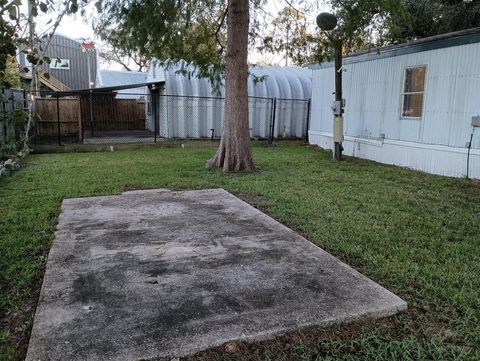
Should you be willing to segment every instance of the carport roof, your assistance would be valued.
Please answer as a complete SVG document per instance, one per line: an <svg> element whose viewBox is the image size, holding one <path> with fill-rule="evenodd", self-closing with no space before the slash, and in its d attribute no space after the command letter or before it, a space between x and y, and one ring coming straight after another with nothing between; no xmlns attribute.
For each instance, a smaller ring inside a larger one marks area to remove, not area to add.
<svg viewBox="0 0 480 361"><path fill-rule="evenodd" d="M149 87L154 84L163 83L156 81L154 82L147 82L135 84L122 85L103 87L88 89L72 90L70 91L58 92L59 96L68 96L82 94L87 94L91 92L93 93L108 92L113 92L121 90L125 90L138 88L145 87Z"/></svg>

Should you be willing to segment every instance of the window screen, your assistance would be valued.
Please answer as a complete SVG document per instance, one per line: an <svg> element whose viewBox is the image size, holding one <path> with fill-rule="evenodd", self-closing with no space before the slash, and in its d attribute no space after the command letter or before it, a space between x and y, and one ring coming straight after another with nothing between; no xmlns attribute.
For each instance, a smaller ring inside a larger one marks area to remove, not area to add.
<svg viewBox="0 0 480 361"><path fill-rule="evenodd" d="M403 98L402 105L402 117L409 117L420 118L422 117L425 83L426 66L420 66L418 67L405 68L404 87L402 97Z"/></svg>

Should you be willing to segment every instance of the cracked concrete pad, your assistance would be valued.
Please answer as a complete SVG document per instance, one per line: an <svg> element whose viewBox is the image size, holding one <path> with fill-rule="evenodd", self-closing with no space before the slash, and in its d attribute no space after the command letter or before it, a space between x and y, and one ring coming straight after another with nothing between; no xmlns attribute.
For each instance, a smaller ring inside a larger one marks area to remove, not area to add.
<svg viewBox="0 0 480 361"><path fill-rule="evenodd" d="M50 253L32 332L26 361L67 360L130 360L159 359L185 355L232 340L259 340L311 325L327 325L367 317L387 316L406 309L406 303L396 296L266 215L221 189L176 192L157 190L127 192L121 195L64 200L55 239Z"/></svg>

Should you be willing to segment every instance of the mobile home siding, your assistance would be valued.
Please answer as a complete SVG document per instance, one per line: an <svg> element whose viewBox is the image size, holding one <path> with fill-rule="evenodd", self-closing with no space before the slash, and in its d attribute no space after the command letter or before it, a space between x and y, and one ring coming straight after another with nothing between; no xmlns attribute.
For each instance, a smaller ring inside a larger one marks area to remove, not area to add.
<svg viewBox="0 0 480 361"><path fill-rule="evenodd" d="M344 64L344 97L347 101L345 112L344 145L346 154L413 168L432 173L460 177L466 174L467 143L472 132L471 117L480 114L480 42L388 57L372 54L368 60ZM314 70L312 96L312 115L309 135L311 143L327 148L331 148L332 140L332 113L330 107L333 100L334 82L334 70L330 67L321 67ZM426 65L425 89L422 119L401 118L401 113L404 72L406 67ZM477 129L472 144L470 167L472 177L480 178L480 129Z"/></svg>

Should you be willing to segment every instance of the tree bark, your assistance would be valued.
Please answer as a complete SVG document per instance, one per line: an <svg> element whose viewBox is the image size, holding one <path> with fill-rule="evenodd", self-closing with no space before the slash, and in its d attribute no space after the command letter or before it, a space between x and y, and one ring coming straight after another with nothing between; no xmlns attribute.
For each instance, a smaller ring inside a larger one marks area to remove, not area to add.
<svg viewBox="0 0 480 361"><path fill-rule="evenodd" d="M222 168L224 172L235 171L243 171L250 172L254 170L254 166L251 148L248 114L248 94L247 90L248 68L247 60L248 52L249 10L249 0L228 0L226 65L225 74L225 102L223 131L219 147L214 157L207 161L206 168Z"/></svg>

